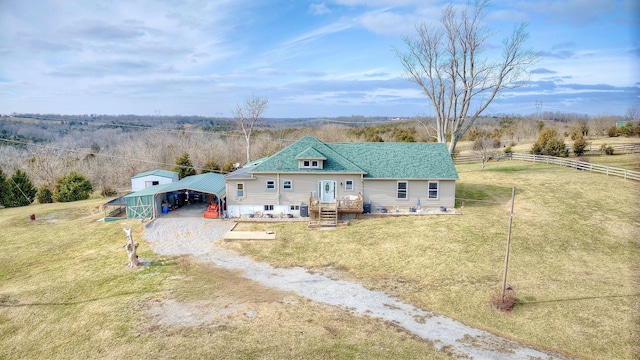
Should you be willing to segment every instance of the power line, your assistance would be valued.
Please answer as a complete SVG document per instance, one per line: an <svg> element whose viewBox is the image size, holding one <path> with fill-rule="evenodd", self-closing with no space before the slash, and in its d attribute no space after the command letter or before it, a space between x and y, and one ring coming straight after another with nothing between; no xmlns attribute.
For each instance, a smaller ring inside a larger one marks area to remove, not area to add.
<svg viewBox="0 0 640 360"><path fill-rule="evenodd" d="M32 200L28 198L28 197L23 191L19 185L13 180L13 176L12 178L9 178L15 186L25 198L26 200L30 202Z"/></svg>

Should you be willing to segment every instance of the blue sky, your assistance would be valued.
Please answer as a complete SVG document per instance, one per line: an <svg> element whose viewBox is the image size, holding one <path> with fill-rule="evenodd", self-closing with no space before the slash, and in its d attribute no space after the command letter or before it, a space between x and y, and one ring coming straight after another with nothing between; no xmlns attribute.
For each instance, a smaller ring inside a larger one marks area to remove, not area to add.
<svg viewBox="0 0 640 360"><path fill-rule="evenodd" d="M291 0L126 0L99 1L85 0L0 0L0 113L123 114L231 116L231 109L252 95L270 98L265 117L331 117L352 115L406 117L431 114L425 98L415 84L402 79L403 69L393 49L404 49L402 36L415 34L414 25L418 21L435 22L447 2L432 0L339 0L315 1ZM640 103L640 12L637 0L516 0L492 2L486 22L496 33L488 47L487 57L520 20L529 23L529 46L543 53L541 60L532 70L530 86L505 93L493 102L486 114L530 114L536 112L536 102L541 102L541 110L584 113L592 115L624 115L629 107Z"/></svg>

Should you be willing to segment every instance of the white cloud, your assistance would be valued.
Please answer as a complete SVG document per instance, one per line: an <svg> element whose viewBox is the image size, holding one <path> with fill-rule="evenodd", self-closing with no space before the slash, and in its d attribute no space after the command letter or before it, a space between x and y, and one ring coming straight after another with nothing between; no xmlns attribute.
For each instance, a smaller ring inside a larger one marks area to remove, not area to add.
<svg viewBox="0 0 640 360"><path fill-rule="evenodd" d="M413 32L414 28L414 23L418 20L414 14L401 14L390 11L387 9L382 9L382 10L367 12L358 18L361 25L366 29L374 33L394 35L401 35Z"/></svg>
<svg viewBox="0 0 640 360"><path fill-rule="evenodd" d="M309 12L314 15L324 15L329 14L332 12L331 11L326 4L326 3L322 2L324 3L314 3L309 6Z"/></svg>

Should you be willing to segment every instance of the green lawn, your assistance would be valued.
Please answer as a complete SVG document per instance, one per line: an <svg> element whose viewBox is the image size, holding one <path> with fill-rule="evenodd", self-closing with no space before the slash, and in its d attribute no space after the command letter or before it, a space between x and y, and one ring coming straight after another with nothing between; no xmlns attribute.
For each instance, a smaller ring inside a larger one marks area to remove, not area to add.
<svg viewBox="0 0 640 360"><path fill-rule="evenodd" d="M273 242L256 241L227 243L228 247L250 254L259 260L285 267L296 266L321 269L330 268L338 270L342 277L359 281L371 288L383 290L422 308L435 311L497 334L574 357L592 359L631 359L640 356L640 261L639 182L555 166L512 161L489 163L483 172L478 164L458 165L460 180L457 186L457 198L465 199L461 215L364 219L333 231L308 230L303 224L280 224L269 227L279 235ZM515 288L518 303L513 312L506 314L495 312L489 305L490 298L501 288L512 186L517 189L508 282Z"/></svg>

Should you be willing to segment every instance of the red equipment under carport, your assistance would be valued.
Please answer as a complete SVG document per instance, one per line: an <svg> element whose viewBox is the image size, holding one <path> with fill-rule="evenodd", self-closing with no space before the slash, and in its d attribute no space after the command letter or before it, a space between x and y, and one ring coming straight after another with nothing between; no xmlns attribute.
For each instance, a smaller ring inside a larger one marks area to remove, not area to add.
<svg viewBox="0 0 640 360"><path fill-rule="evenodd" d="M208 207L206 211L204 213L204 217L207 218L218 218L219 216L219 208L217 203L211 203Z"/></svg>

